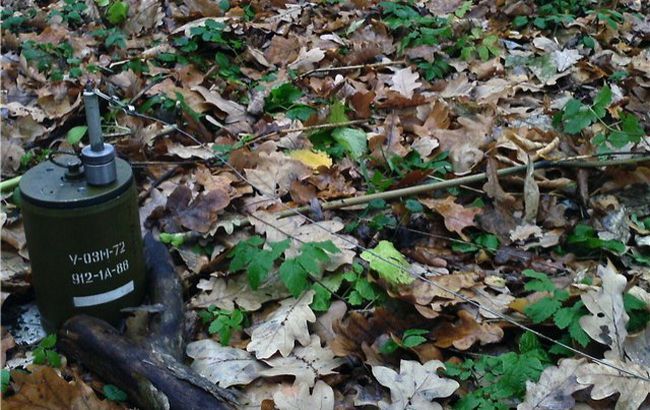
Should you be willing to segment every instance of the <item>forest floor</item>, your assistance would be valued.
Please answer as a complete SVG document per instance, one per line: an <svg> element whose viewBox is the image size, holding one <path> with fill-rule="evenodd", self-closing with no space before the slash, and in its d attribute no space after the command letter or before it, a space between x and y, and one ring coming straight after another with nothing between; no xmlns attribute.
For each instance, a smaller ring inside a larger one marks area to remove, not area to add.
<svg viewBox="0 0 650 410"><path fill-rule="evenodd" d="M102 93L103 135L133 167L138 188L142 231L151 231L168 246L184 288L187 365L213 383L240 393L240 408L317 409L373 408L400 409L634 409L650 407L650 124L650 6L642 0L441 0L419 1L324 0L309 2L225 0L118 0L6 1L2 4L2 175L5 182L43 161L54 151L77 151L88 142L81 93L90 80ZM26 242L13 188L2 191L2 403L10 408L71 408L82 402L89 408L132 408L126 393L56 351L56 336L20 336L15 322L36 320Z"/></svg>

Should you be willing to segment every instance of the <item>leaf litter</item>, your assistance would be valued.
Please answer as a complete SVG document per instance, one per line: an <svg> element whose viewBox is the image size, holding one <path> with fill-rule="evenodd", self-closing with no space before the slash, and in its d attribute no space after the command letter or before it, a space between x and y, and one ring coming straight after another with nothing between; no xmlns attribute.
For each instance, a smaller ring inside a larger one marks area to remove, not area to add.
<svg viewBox="0 0 650 410"><path fill-rule="evenodd" d="M161 122L135 117L114 105L103 106L104 134L135 167L141 198L142 225L168 243L187 290L188 328L195 329L186 350L194 369L213 383L245 392L242 407L293 409L368 406L393 409L472 408L568 409L587 402L604 408L635 409L648 405L650 254L650 171L646 163L582 168L532 168L534 160L597 160L588 156L616 151L630 156L648 155L650 68L648 5L637 1L605 2L578 0L411 2L326 1L309 3L243 1L221 2L181 1L176 3L66 0L49 3L10 2L2 9L2 179L22 174L54 150L78 149L86 137L77 135L84 124L80 95L87 81ZM100 399L83 383L95 377L66 361L59 373L47 367L12 371L3 404L39 401L64 407L123 408L127 405ZM9 191L2 194L2 313L30 297L30 274L19 210ZM486 171L487 180L383 200L384 192ZM238 259L264 261L255 275L235 264L237 245L257 235L262 241ZM28 346L16 346L3 324L3 354L19 363ZM380 197L350 206L326 207L324 202L376 193ZM516 327L514 321L594 357L585 357ZM206 311L225 319L217 325L199 319ZM518 164L523 172L499 176L498 171ZM227 327L232 336L226 344L214 327ZM606 364L642 376L637 379ZM286 212L301 206L300 215Z"/></svg>

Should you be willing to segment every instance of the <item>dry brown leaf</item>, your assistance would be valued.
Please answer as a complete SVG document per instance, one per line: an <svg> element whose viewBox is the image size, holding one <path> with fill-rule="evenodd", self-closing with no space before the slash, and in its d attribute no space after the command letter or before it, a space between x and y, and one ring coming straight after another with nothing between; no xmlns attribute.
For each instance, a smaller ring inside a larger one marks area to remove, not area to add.
<svg viewBox="0 0 650 410"><path fill-rule="evenodd" d="M314 386L310 395L309 385L302 383L294 383L292 387L279 389L273 396L274 402L276 406L279 410L334 410L335 398L334 392L328 384L322 381L318 381Z"/></svg>
<svg viewBox="0 0 650 410"><path fill-rule="evenodd" d="M332 241L341 252L330 254L329 260L324 265L325 270L332 271L345 264L351 264L356 255L355 248L358 242L356 238L338 233L344 229L345 225L342 221L335 219L305 224L306 220L303 216L294 216L286 218L279 218L275 214L263 212L257 212L249 219L257 232L266 236L268 242L278 242L290 238L292 244L285 252L285 257L294 257L299 254L302 244L309 242L315 242Z"/></svg>
<svg viewBox="0 0 650 410"><path fill-rule="evenodd" d="M414 91L422 85L422 83L418 82L419 77L419 73L412 71L411 67L406 67L408 68L401 69L396 72L391 79L391 85L390 89L396 91L405 97L409 99L413 97Z"/></svg>
<svg viewBox="0 0 650 410"><path fill-rule="evenodd" d="M11 349L15 346L15 341L14 339L7 329L3 326L1 328L0 351L0 367L4 368L6 360L6 352Z"/></svg>
<svg viewBox="0 0 650 410"><path fill-rule="evenodd" d="M399 373L390 368L382 366L372 366L372 372L379 383L391 390L391 404L381 400L377 407L388 410L423 409L442 410L442 405L432 401L437 398L449 397L459 386L458 382L438 376L437 370L445 367L441 361L434 360L421 364L415 361L401 360Z"/></svg>
<svg viewBox="0 0 650 410"><path fill-rule="evenodd" d="M336 355L342 357L350 355L365 359L365 353L363 348L374 344L377 339L383 334L402 334L405 329L410 328L417 328L422 326L420 318L416 315L401 316L384 308L376 308L373 313L364 314L356 311L351 312L340 322L335 322L333 326L336 337L330 346Z"/></svg>
<svg viewBox="0 0 650 410"><path fill-rule="evenodd" d="M164 14L160 2L156 0L129 0L129 15L122 28L126 34L136 35L144 31L148 31L163 24Z"/></svg>
<svg viewBox="0 0 650 410"><path fill-rule="evenodd" d="M217 215L219 211L224 209L228 205L230 201L228 193L225 189L215 189L206 193L202 193L197 196L187 208L177 213L177 217L181 225L193 231L201 233L205 233L209 232L211 227L217 219Z"/></svg>
<svg viewBox="0 0 650 410"><path fill-rule="evenodd" d="M421 305L427 305L437 298L452 299L456 299L456 296L442 289L444 288L454 292L458 292L462 289L469 289L475 286L479 275L475 272L456 272L452 274L434 276L427 278L427 281L420 280L415 282L410 286L400 290L400 297L405 298L412 297L414 303Z"/></svg>
<svg viewBox="0 0 650 410"><path fill-rule="evenodd" d="M587 361L584 359L571 359L567 358L560 361L558 366L547 367L542 373L538 381L534 383L530 381L526 381L526 395L524 401L517 406L517 410L564 410L573 409L575 405L575 399L571 396L574 392L585 388L586 386L577 383L576 370Z"/></svg>
<svg viewBox="0 0 650 410"><path fill-rule="evenodd" d="M309 344L302 347L296 347L287 357L277 357L264 360L271 368L262 370L259 374L264 377L272 377L284 375L291 375L295 376L295 383L304 383L310 387L314 386L315 381L323 376L338 373L333 370L343 364L344 360L339 358L335 358L334 353L328 348L321 347L320 339L317 335L312 335Z"/></svg>
<svg viewBox="0 0 650 410"><path fill-rule="evenodd" d="M440 149L444 151L449 151L449 156L455 173L458 175L466 174L472 170L474 166L482 160L484 156L482 149L491 139L491 134L493 122L493 118L487 115L479 115L471 117L459 117L457 121L463 127L451 130L449 129L437 129L432 131L432 136L438 139L440 145Z"/></svg>
<svg viewBox="0 0 650 410"><path fill-rule="evenodd" d="M593 384L590 395L595 400L601 400L616 394L619 394L614 410L634 410L639 409L642 404L650 393L650 381L632 377L613 368L596 363L586 363L576 371L577 381L586 387ZM611 350L605 353L605 361L619 368L623 368L633 373L646 377L650 377L650 369L637 363L617 359L618 353Z"/></svg>
<svg viewBox="0 0 650 410"><path fill-rule="evenodd" d="M446 87L439 95L443 98L465 97L469 97L471 93L475 86L476 82L474 81L470 83L467 78L466 74L462 73L453 79L448 81Z"/></svg>
<svg viewBox="0 0 650 410"><path fill-rule="evenodd" d="M524 220L532 224L535 224L539 208L540 194L539 188L533 176L534 169L533 162L529 158L524 184L524 197L525 213Z"/></svg>
<svg viewBox="0 0 650 410"><path fill-rule="evenodd" d="M260 151L258 158L257 167L253 169L245 169L245 174L251 185L261 194L253 199L256 204L253 210L278 200L277 198L289 192L291 184L294 180L303 180L309 177L312 173L311 169L299 161L294 160L279 152L272 152L270 155Z"/></svg>
<svg viewBox="0 0 650 410"><path fill-rule="evenodd" d="M167 150L169 155L175 155L183 159L197 158L204 159L210 159L214 158L214 152L207 148L203 146L187 146L176 143L168 142L167 143Z"/></svg>
<svg viewBox="0 0 650 410"><path fill-rule="evenodd" d="M280 35L275 35L272 39L269 46L264 53L264 56L269 63L282 66L286 65L288 62L293 61L297 58L300 47L300 43L294 38L286 38Z"/></svg>
<svg viewBox="0 0 650 410"><path fill-rule="evenodd" d="M316 318L309 305L313 301L314 291L309 290L297 299L291 297L280 302L280 307L273 312L261 323L253 329L250 342L247 347L248 352L255 352L255 356L259 359L265 359L269 358L278 351L286 358L293 350L295 341L306 347L310 342L310 337L307 322L315 322Z"/></svg>
<svg viewBox="0 0 650 410"><path fill-rule="evenodd" d="M447 348L453 345L456 348L460 350L467 350L478 341L481 345L498 342L502 339L504 334L502 328L497 324L491 324L485 323L481 324L477 323L472 314L464 309L458 312L459 321L455 324L444 322L434 329L432 334L435 341L436 346L443 348Z"/></svg>
<svg viewBox="0 0 650 410"><path fill-rule="evenodd" d="M474 218L481 213L481 209L466 207L455 202L455 197L449 196L443 200L429 199L420 199L419 201L427 207L443 216L445 225L448 230L452 232L456 232L459 236L465 240L469 238L461 231L464 229L471 226L475 226Z"/></svg>
<svg viewBox="0 0 650 410"><path fill-rule="evenodd" d="M202 86L197 85L190 89L197 92L204 98L205 102L211 104L227 114L226 123L232 123L246 120L246 109L244 106L232 101L223 98L218 92L209 90Z"/></svg>
<svg viewBox="0 0 650 410"><path fill-rule="evenodd" d="M187 344L186 354L194 360L191 366L193 370L213 383L218 384L220 387L225 388L235 385L247 385L258 377L265 366L261 363L251 354L244 350L221 345L220 343L210 339L206 339Z"/></svg>
<svg viewBox="0 0 650 410"><path fill-rule="evenodd" d="M221 309L229 310L231 311L237 307L247 311L256 311L261 308L263 303L284 298L289 295L287 289L279 280L276 276L271 278L264 283L256 290L251 289L246 275L237 275L233 277L223 278L213 276L209 280L201 279L197 285L197 288L203 291L193 298L189 305L194 308L206 308L213 304Z"/></svg>
<svg viewBox="0 0 650 410"><path fill-rule="evenodd" d="M627 336L626 324L630 318L624 310L623 293L627 284L625 276L618 274L610 261L606 266L598 265L598 274L602 281L602 288L583 293L581 299L591 314L584 316L580 320L580 325L593 340L608 346L617 354L619 359L624 359L624 343Z"/></svg>
<svg viewBox="0 0 650 410"><path fill-rule="evenodd" d="M298 57L291 63L287 67L294 70L307 70L312 68L314 64L322 60L325 56L325 52L319 48L314 48L308 51L305 47L302 47L299 52Z"/></svg>
<svg viewBox="0 0 650 410"><path fill-rule="evenodd" d="M335 300L330 306L327 312L319 316L313 327L314 333L318 335L325 344L325 345L329 346L336 336L336 334L333 329L334 323L338 322L344 317L347 312L347 304L341 300Z"/></svg>
<svg viewBox="0 0 650 410"><path fill-rule="evenodd" d="M39 409L62 410L112 410L121 408L108 400L100 401L90 387L78 379L69 383L59 376L53 368L46 366L41 366L28 373L17 371L12 372L13 386L18 390L16 394L7 398L3 398L3 409L16 410L35 410Z"/></svg>
<svg viewBox="0 0 650 410"><path fill-rule="evenodd" d="M25 151L22 147L22 144L17 143L15 140L6 140L3 135L2 141L0 147L0 158L2 165L2 174L10 176L15 174L21 166L21 158L25 155Z"/></svg>

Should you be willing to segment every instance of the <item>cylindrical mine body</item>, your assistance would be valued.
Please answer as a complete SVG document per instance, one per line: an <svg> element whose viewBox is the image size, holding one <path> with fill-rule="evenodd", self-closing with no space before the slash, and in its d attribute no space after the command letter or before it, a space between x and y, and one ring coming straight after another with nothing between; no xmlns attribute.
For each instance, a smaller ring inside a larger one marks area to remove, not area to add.
<svg viewBox="0 0 650 410"><path fill-rule="evenodd" d="M117 159L117 180L107 186L90 186L82 175L72 175L63 168L48 161L33 168L24 175L20 183L21 205L37 304L41 313L44 327L49 331L55 331L65 320L74 315L83 313L98 317L115 324L120 318L120 309L140 305L143 296L145 275L136 191L131 168L125 161Z"/></svg>

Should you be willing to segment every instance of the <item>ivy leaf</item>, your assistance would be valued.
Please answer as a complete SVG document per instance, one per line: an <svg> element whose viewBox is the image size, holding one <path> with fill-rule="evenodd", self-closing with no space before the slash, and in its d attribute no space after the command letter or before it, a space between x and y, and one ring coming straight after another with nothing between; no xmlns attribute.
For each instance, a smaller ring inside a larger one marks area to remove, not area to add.
<svg viewBox="0 0 650 410"><path fill-rule="evenodd" d="M127 17L128 13L129 7L127 3L122 1L115 1L107 10L106 18L110 23L114 25L118 25L125 21Z"/></svg>
<svg viewBox="0 0 650 410"><path fill-rule="evenodd" d="M125 401L127 398L127 394L116 386L111 384L104 385L102 390L105 397L112 401Z"/></svg>
<svg viewBox="0 0 650 410"><path fill-rule="evenodd" d="M361 130L350 128L337 128L332 132L332 136L336 142L344 148L350 155L354 159L358 159L367 153L367 137L365 132Z"/></svg>
<svg viewBox="0 0 650 410"><path fill-rule="evenodd" d="M78 144L86 133L88 128L87 126L76 126L78 127L74 127L69 130L66 136L67 141L70 145L74 145Z"/></svg>
<svg viewBox="0 0 650 410"><path fill-rule="evenodd" d="M410 265L404 256L398 251L397 251L392 243L383 239L375 248L362 252L360 256L364 260L369 262L370 268L375 271L385 280L394 285L406 285L411 283L415 280L408 272Z"/></svg>
<svg viewBox="0 0 650 410"><path fill-rule="evenodd" d="M285 83L271 90L270 94L266 100L265 109L268 111L275 111L283 109L289 109L291 105L303 95L302 91L297 87L289 83Z"/></svg>

